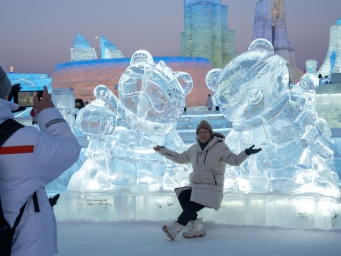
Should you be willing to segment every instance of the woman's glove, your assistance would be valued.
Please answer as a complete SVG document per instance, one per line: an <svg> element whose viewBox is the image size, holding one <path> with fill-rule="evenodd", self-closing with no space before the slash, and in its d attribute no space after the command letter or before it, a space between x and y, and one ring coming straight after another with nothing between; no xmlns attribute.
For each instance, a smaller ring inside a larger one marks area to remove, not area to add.
<svg viewBox="0 0 341 256"><path fill-rule="evenodd" d="M256 145L253 145L249 148L245 149L245 153L248 155L255 154L261 151L262 149L261 148L257 149L253 149L253 147Z"/></svg>

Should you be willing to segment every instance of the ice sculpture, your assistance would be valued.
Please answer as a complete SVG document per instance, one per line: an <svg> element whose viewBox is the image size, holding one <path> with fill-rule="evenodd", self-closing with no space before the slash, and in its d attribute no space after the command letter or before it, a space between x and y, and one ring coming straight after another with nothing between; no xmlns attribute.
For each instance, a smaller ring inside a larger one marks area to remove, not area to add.
<svg viewBox="0 0 341 256"><path fill-rule="evenodd" d="M77 127L89 137L89 144L86 154L88 158L78 172L73 175L68 186L68 190L91 191L102 191L124 189L128 189L132 192L149 192L159 190L161 185L163 189L183 185L187 180L189 167L172 163L155 153L152 147L158 144L167 146L179 151L186 147L175 129L177 120L182 112L185 105L185 96L190 93L193 87L193 82L189 73L172 71L162 60L155 64L153 58L147 51L139 50L132 56L129 67L123 73L118 84L119 99L105 85L99 85L93 90L96 100L82 109L77 117Z"/></svg>
<svg viewBox="0 0 341 256"><path fill-rule="evenodd" d="M101 59L120 58L124 58L124 57L120 50L113 44L109 41L103 36L100 36L99 41L100 39L100 47L101 55Z"/></svg>
<svg viewBox="0 0 341 256"><path fill-rule="evenodd" d="M239 167L227 166L225 187L227 191L240 191L246 193L264 193L271 191L293 194L315 193L330 196L340 196L337 174L328 165L333 159L333 152L331 148L331 131L324 119L318 117L315 107L315 93L319 80L315 74L306 74L292 90L288 89L289 77L285 59L275 53L271 43L263 38L252 41L247 51L235 58L222 70L213 70L208 73L206 79L208 87L215 92L214 96L222 114L229 120L233 121L233 128L226 138L226 142L233 152L239 152L250 145L255 144L264 150L258 154L253 156Z"/></svg>
<svg viewBox="0 0 341 256"><path fill-rule="evenodd" d="M78 110L75 106L75 99L74 95L69 89L65 88L56 88L51 94L51 98L54 104L55 108L59 110L63 117L67 122L69 124L72 131L76 136L75 132L75 117L78 112Z"/></svg>
<svg viewBox="0 0 341 256"><path fill-rule="evenodd" d="M88 60L97 59L97 56L94 48L92 48L88 41L81 35L79 34L75 37L74 41L73 46L70 51L71 51L71 62L74 61Z"/></svg>

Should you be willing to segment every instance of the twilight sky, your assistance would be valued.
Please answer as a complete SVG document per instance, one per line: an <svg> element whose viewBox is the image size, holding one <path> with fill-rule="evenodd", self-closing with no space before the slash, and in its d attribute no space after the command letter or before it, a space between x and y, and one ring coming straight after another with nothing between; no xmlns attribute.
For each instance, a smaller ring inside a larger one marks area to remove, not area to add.
<svg viewBox="0 0 341 256"><path fill-rule="evenodd" d="M11 65L16 73L46 73L52 75L55 65L70 61L70 51L75 37L78 33L84 36L90 43L92 47L97 48L98 42L95 36L101 35L105 37L119 48L125 57L130 57L136 50L143 49L148 51L154 56L180 56L180 33L184 31L183 11L183 0L81 0L1 0L0 15L0 65L8 72ZM322 64L327 52L329 41L329 29L341 16L341 0L285 0L288 36L289 41L294 44L297 66L303 70L307 59L318 59L318 68ZM223 4L228 5L228 28L236 31L236 52L243 53L252 40L252 35L255 5L258 0L222 0ZM275 0L267 0L270 11Z"/></svg>

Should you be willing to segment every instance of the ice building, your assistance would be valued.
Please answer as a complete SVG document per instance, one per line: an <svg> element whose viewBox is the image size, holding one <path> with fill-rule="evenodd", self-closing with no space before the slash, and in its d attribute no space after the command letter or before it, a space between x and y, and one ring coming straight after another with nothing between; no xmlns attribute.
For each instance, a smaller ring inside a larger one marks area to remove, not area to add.
<svg viewBox="0 0 341 256"><path fill-rule="evenodd" d="M286 59L289 72L289 76L292 81L298 80L304 74L301 70L296 67L296 63L295 59L294 48L292 44L288 40L286 24L285 5L283 0L274 0L274 5L272 9L272 16L269 20L268 15L268 9L267 5L266 0L261 0L256 3L255 12L253 34L253 40L258 38L262 38L266 39L271 42L275 49L275 53L279 54Z"/></svg>
<svg viewBox="0 0 341 256"><path fill-rule="evenodd" d="M323 77L331 75L333 73L341 73L341 19L339 19L336 23L336 24L330 27L329 40L329 45L325 60L320 68L317 73L322 75Z"/></svg>
<svg viewBox="0 0 341 256"><path fill-rule="evenodd" d="M213 67L218 68L222 68L232 59L236 56L235 47L235 31L228 29L227 19L228 11L228 6L221 4L221 0L184 0L184 32L181 33L181 56L203 57L208 58L211 62Z"/></svg>
<svg viewBox="0 0 341 256"><path fill-rule="evenodd" d="M55 88L60 88L59 87L72 89L76 98L81 98L85 101L90 101L94 99L93 95L93 91L96 86L100 84L104 84L117 95L118 95L117 85L120 77L124 70L129 66L130 58L114 58L112 59L101 59L63 63L56 66L52 75L52 87ZM194 83L194 87L191 93L186 96L186 103L187 107L194 106L206 106L207 94L211 93L205 84L205 74L213 68L208 59L197 57L173 57L166 56L162 57L154 57L155 61L163 60L173 71L183 71L188 73L192 76Z"/></svg>

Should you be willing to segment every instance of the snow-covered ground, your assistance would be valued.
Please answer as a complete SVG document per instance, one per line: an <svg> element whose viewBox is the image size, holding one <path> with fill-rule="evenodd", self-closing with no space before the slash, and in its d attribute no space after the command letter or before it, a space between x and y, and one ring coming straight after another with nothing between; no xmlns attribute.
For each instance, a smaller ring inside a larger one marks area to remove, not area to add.
<svg viewBox="0 0 341 256"><path fill-rule="evenodd" d="M201 238L185 239L180 233L175 241L171 241L161 230L162 225L170 223L162 221L122 221L108 222L102 221L98 222L75 220L58 221L59 256L108 256L116 255L120 256L129 255L150 256L154 255L171 256L177 256L224 255L256 255L286 256L290 255L327 256L341 255L341 228L327 231L308 229L286 229L271 227L221 225L210 222L205 224L207 235Z"/></svg>

